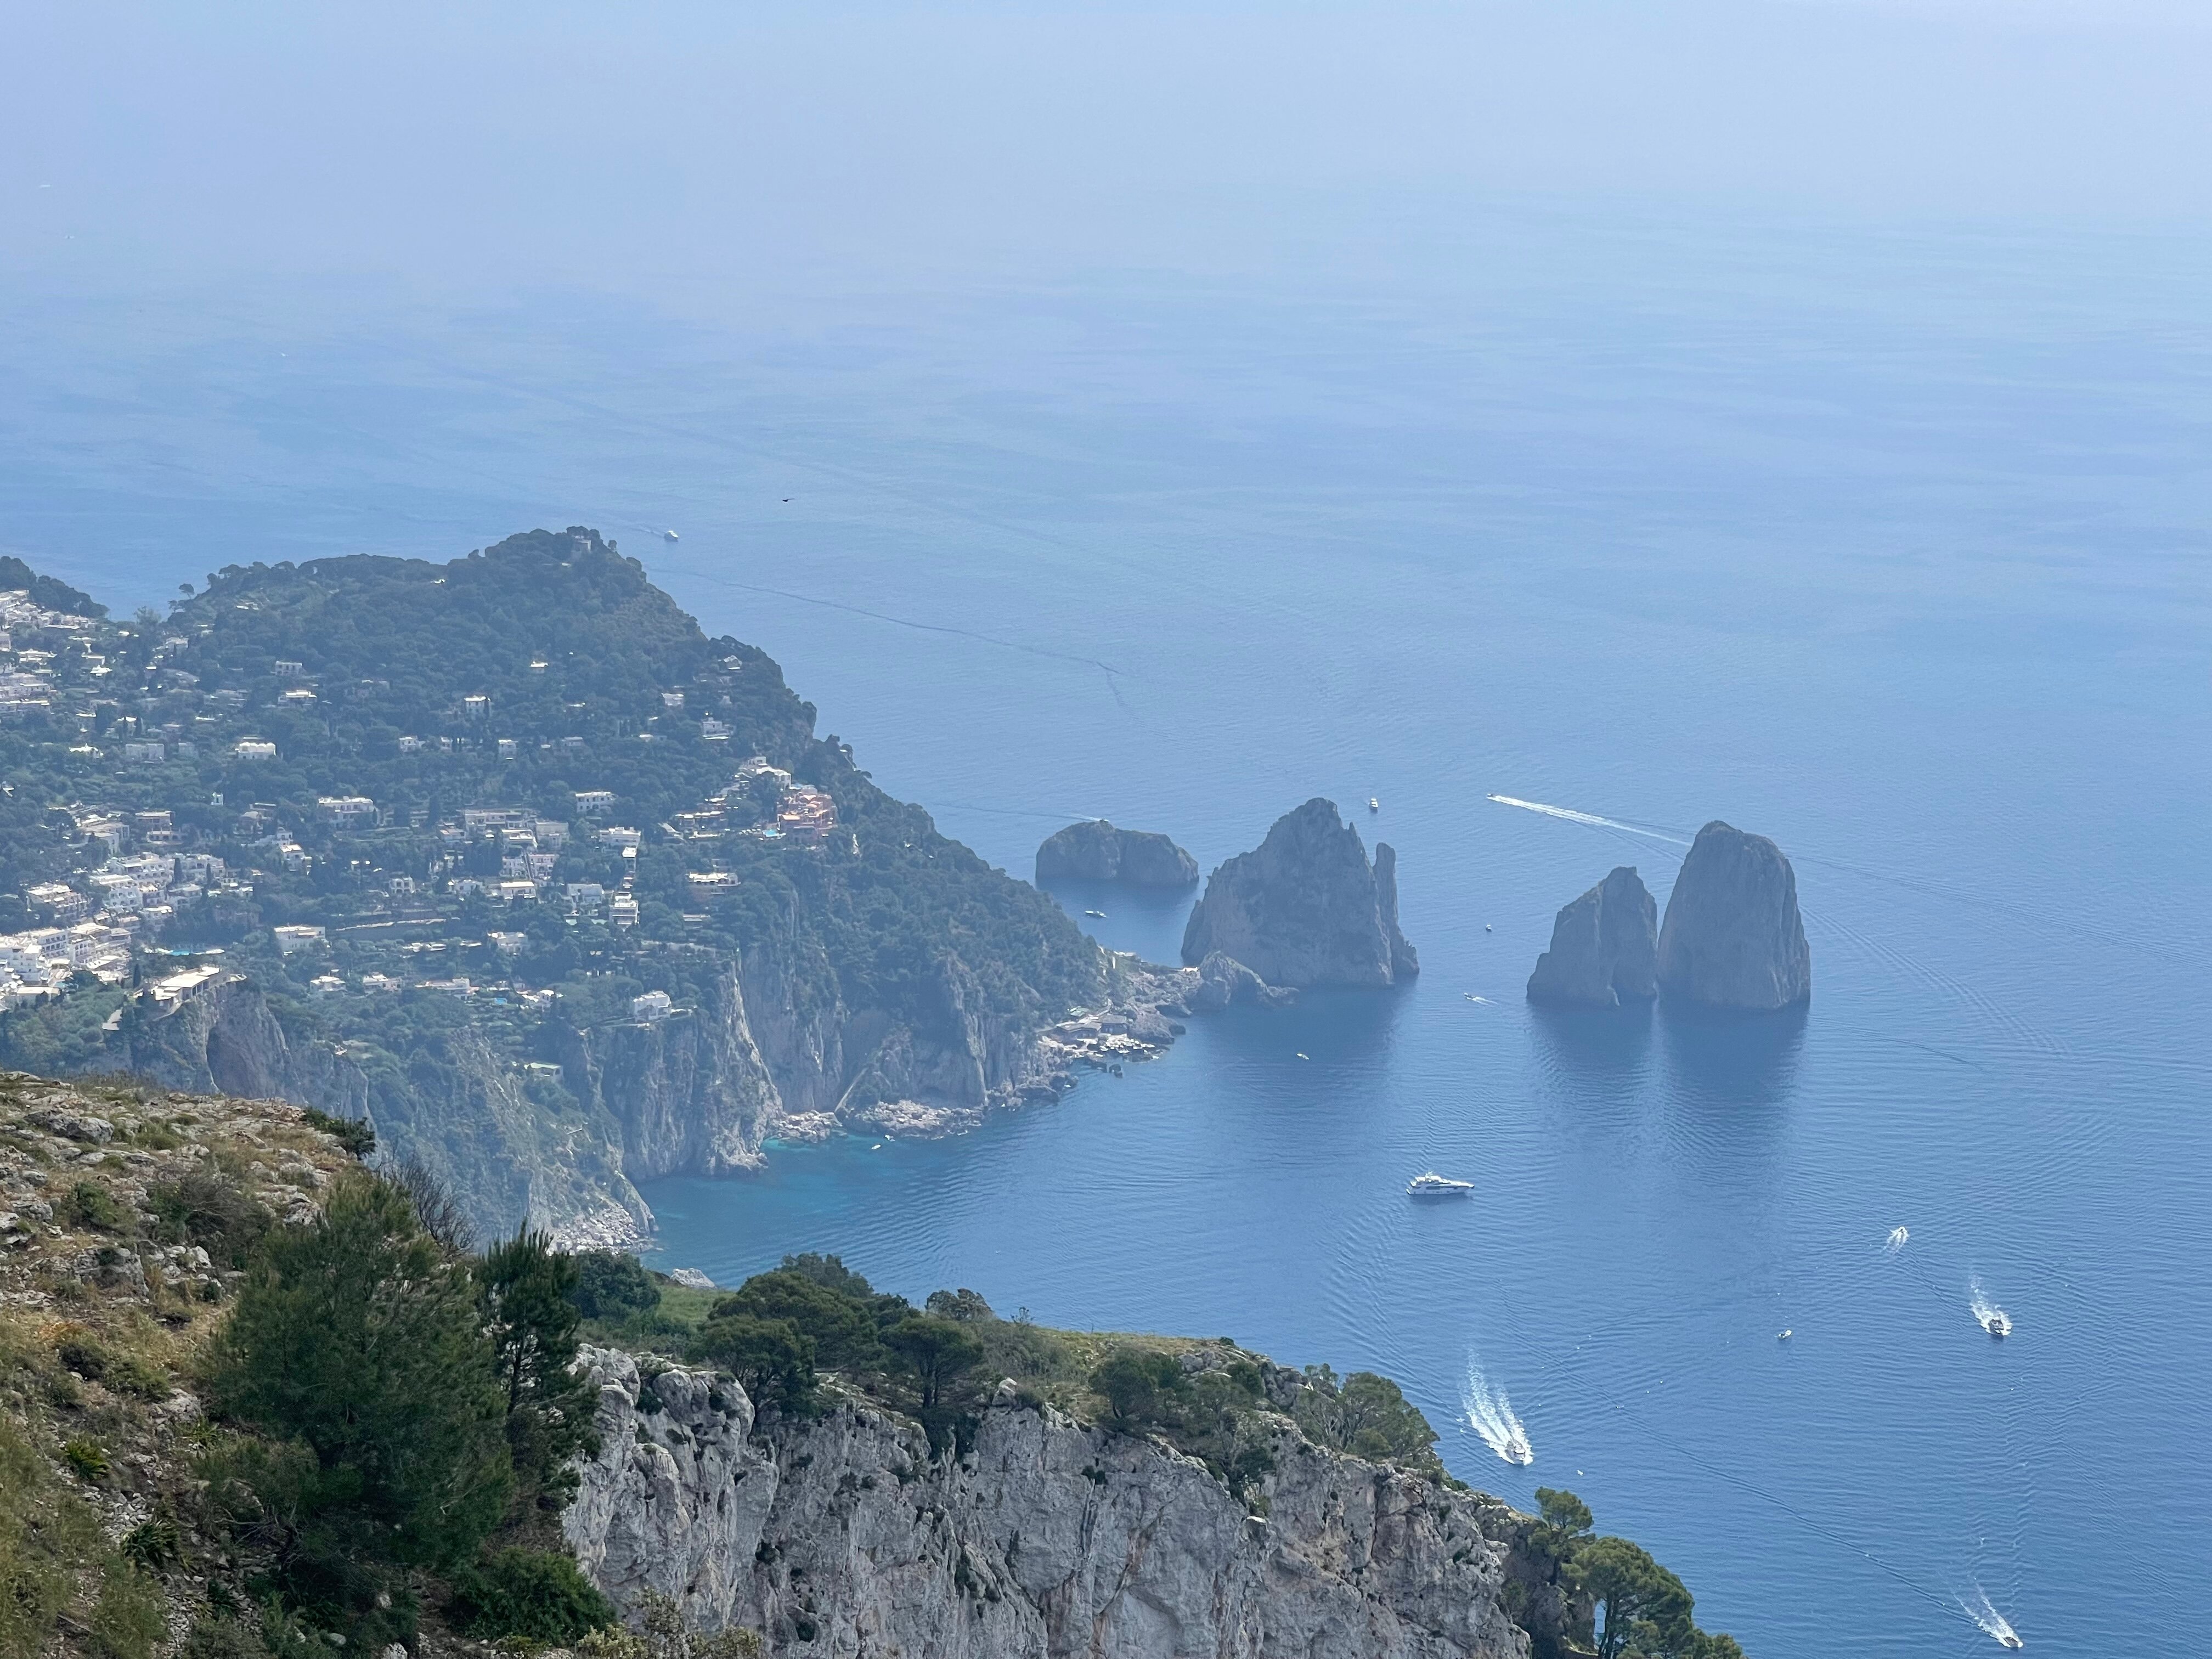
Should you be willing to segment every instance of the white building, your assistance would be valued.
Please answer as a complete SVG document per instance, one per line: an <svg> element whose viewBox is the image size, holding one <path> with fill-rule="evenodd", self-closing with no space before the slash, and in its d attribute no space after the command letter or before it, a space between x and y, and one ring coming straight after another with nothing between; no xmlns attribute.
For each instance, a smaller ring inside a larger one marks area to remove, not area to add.
<svg viewBox="0 0 2212 1659"><path fill-rule="evenodd" d="M672 1000L665 992L657 990L648 992L631 1000L632 1018L649 1024L666 1018L673 1010Z"/></svg>

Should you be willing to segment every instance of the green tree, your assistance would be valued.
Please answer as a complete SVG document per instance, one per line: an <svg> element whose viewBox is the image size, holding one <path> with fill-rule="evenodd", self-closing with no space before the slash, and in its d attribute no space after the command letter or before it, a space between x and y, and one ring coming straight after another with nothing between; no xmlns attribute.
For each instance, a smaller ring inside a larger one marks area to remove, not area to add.
<svg viewBox="0 0 2212 1659"><path fill-rule="evenodd" d="M815 1357L814 1343L787 1320L764 1319L744 1314L726 1314L709 1319L693 1342L693 1357L731 1372L757 1407L772 1406L791 1412L804 1411L811 1404Z"/></svg>
<svg viewBox="0 0 2212 1659"><path fill-rule="evenodd" d="M574 1260L553 1249L546 1236L526 1230L489 1252L475 1267L482 1308L506 1402L506 1428L512 1460L523 1500L557 1511L576 1489L574 1458L599 1448L592 1419L598 1391L593 1382L577 1370L579 1313L572 1298L580 1278Z"/></svg>
<svg viewBox="0 0 2212 1659"><path fill-rule="evenodd" d="M1589 1532L1595 1521L1589 1507L1570 1490L1538 1487L1534 1494L1544 1522L1562 1543Z"/></svg>
<svg viewBox="0 0 2212 1659"><path fill-rule="evenodd" d="M359 1546L399 1562L441 1569L470 1559L505 1513L514 1481L503 1425L506 1403L470 1276L422 1231L406 1193L379 1177L361 1171L340 1176L321 1215L303 1226L279 1228L264 1238L231 1318L209 1353L207 1386L218 1413L301 1445L313 1462L303 1513L344 1512Z"/></svg>
<svg viewBox="0 0 2212 1659"><path fill-rule="evenodd" d="M659 1287L634 1255L597 1249L580 1253L574 1257L579 1278L570 1297L585 1318L617 1321L656 1309L662 1298Z"/></svg>
<svg viewBox="0 0 2212 1659"><path fill-rule="evenodd" d="M1405 1399L1397 1383L1376 1373L1361 1371L1347 1376L1337 1400L1342 1445L1354 1455L1374 1461L1423 1466L1437 1462L1432 1449L1438 1437L1420 1410Z"/></svg>
<svg viewBox="0 0 2212 1659"><path fill-rule="evenodd" d="M1597 1651L1602 1659L1649 1655L1649 1659L1695 1659L1700 1638L1692 1621L1692 1601L1680 1580L1641 1548L1624 1539L1608 1536L1592 1539L1577 1549L1572 1567L1578 1589L1591 1600L1597 1620Z"/></svg>
<svg viewBox="0 0 2212 1659"><path fill-rule="evenodd" d="M881 1368L886 1358L877 1322L867 1305L799 1272L781 1269L749 1279L737 1291L714 1304L711 1318L744 1316L762 1320L787 1322L812 1342L817 1363L827 1369L863 1372Z"/></svg>
<svg viewBox="0 0 2212 1659"><path fill-rule="evenodd" d="M945 1403L949 1391L981 1362L984 1349L975 1338L951 1321L923 1315L911 1315L884 1334L883 1341L919 1386L921 1407L926 1413Z"/></svg>
<svg viewBox="0 0 2212 1659"><path fill-rule="evenodd" d="M1174 1355L1161 1351L1126 1346L1115 1348L1091 1372L1088 1386L1106 1401L1113 1424L1123 1429L1146 1425L1166 1425L1179 1419L1192 1394L1191 1384Z"/></svg>
<svg viewBox="0 0 2212 1659"><path fill-rule="evenodd" d="M480 1640L572 1644L589 1632L618 1624L617 1612L584 1576L572 1557L555 1552L509 1548L454 1573L449 1615L462 1632Z"/></svg>

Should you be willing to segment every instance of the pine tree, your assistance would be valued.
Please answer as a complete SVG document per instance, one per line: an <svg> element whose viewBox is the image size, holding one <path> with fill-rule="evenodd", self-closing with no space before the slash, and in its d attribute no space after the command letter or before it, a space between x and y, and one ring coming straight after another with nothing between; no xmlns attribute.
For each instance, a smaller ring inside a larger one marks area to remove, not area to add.
<svg viewBox="0 0 2212 1659"><path fill-rule="evenodd" d="M526 1230L487 1253L476 1267L480 1297L505 1402L507 1439L523 1504L555 1511L563 1507L576 1487L575 1456L599 1449L593 1419L598 1389L577 1367L579 1312L574 1302L580 1273L574 1258L555 1250L544 1235Z"/></svg>

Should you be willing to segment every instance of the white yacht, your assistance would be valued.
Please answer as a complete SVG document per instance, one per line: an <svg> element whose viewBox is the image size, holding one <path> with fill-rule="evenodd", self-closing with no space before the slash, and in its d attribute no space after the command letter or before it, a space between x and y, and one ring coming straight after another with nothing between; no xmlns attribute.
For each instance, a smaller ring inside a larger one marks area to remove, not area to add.
<svg viewBox="0 0 2212 1659"><path fill-rule="evenodd" d="M1418 1197L1457 1197L1470 1194L1474 1189L1474 1182L1448 1178L1430 1170L1417 1176L1409 1183L1406 1190L1408 1195Z"/></svg>
<svg viewBox="0 0 2212 1659"><path fill-rule="evenodd" d="M1371 796L1367 805L1370 812L1380 812L1379 798Z"/></svg>
<svg viewBox="0 0 2212 1659"><path fill-rule="evenodd" d="M672 529L665 529L663 533L665 539L671 543L677 543L680 538L678 532Z"/></svg>

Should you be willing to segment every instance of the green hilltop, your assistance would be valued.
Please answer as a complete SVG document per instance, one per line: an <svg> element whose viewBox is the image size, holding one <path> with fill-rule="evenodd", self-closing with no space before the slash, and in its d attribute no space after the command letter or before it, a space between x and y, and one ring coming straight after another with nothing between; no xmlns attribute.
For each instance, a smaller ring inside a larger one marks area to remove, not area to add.
<svg viewBox="0 0 2212 1659"><path fill-rule="evenodd" d="M1066 1082L1037 1076L1030 1049L1040 1030L1103 997L1109 963L1052 901L938 833L927 811L879 791L757 647L708 635L610 542L577 528L522 534L447 563L369 556L227 567L161 615L106 622L77 593L22 571L0 725L0 1060L51 1073L137 1070L178 1086L276 1094L375 1122L388 1148L438 1170L489 1228L529 1219L580 1237L617 1238L647 1223L631 1176L749 1164L775 1118L804 1115L812 1133L899 1109L938 1123Z"/></svg>

